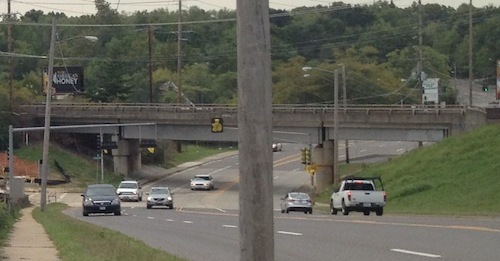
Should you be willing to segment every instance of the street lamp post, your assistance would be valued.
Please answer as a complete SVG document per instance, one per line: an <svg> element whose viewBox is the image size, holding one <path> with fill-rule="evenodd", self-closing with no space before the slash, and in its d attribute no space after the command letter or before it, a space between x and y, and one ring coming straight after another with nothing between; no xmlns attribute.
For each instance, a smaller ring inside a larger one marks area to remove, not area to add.
<svg viewBox="0 0 500 261"><path fill-rule="evenodd" d="M41 211L46 211L47 199L47 182L49 170L49 152L51 116L51 107L52 91L53 79L52 81L54 62L54 57L56 38L56 21L53 17L52 24L51 39L49 53L48 77L49 77L47 84L46 96L45 111L44 133L43 146L42 160L41 183L41 197L40 201ZM85 39L89 41L94 42L98 40L98 38L94 36L84 36L84 40ZM77 37L65 39L68 40L72 39Z"/></svg>
<svg viewBox="0 0 500 261"><path fill-rule="evenodd" d="M51 105L52 85L52 81L54 58L54 48L56 36L56 21L54 17L52 21L52 26L51 39L49 53L49 61L48 74L49 78L46 93L45 116L43 145L42 164L41 187L41 211L46 211L47 197L46 198L47 190L47 182L49 166L49 152L50 130Z"/></svg>
<svg viewBox="0 0 500 261"><path fill-rule="evenodd" d="M339 176L338 169L339 171L338 164L338 127L339 123L338 116L338 68L333 71L328 70L316 67L303 67L302 69L303 71L316 70L331 73L335 74L334 75L334 119L335 121L333 133L334 145L333 143L334 149L334 154L333 167L332 165L333 171L332 176L334 184L335 183L336 183Z"/></svg>

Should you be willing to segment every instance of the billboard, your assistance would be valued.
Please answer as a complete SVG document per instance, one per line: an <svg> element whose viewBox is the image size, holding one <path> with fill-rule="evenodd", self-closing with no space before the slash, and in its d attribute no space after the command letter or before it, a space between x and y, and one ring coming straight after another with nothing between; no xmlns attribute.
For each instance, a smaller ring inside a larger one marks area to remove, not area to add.
<svg viewBox="0 0 500 261"><path fill-rule="evenodd" d="M496 98L497 100L500 99L500 60L497 60L497 67L496 72L497 70L496 77Z"/></svg>
<svg viewBox="0 0 500 261"><path fill-rule="evenodd" d="M52 78L52 95L60 94L79 93L84 91L84 78L83 67L79 66L71 66L67 67L53 67L53 73L52 77L48 77L48 68L44 68L42 73L43 90L46 94L49 79Z"/></svg>

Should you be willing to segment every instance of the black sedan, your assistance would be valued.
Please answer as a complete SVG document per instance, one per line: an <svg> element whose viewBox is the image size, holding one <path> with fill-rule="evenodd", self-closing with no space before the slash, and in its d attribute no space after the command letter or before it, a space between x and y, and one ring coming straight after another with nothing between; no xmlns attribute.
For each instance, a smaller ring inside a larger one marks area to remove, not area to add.
<svg viewBox="0 0 500 261"><path fill-rule="evenodd" d="M92 213L112 213L115 215L121 215L121 209L120 200L116 192L116 188L110 184L94 184L88 186L83 194L81 195L83 198L82 206L83 210L83 216L87 216Z"/></svg>

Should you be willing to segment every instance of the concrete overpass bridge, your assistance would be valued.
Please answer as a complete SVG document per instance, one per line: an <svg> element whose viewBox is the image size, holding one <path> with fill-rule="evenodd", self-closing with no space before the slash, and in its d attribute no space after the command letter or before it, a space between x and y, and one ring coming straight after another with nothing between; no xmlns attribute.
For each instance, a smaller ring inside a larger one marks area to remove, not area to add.
<svg viewBox="0 0 500 261"><path fill-rule="evenodd" d="M339 107L337 111L338 119L335 119L335 108L331 105L289 105L275 104L273 108L273 137L274 141L313 144L322 144L313 150L313 160L326 168L317 172L316 179L331 176L332 170L326 166L332 166L331 157L338 148L338 142L333 142L337 136L337 140L374 140L397 141L424 141L437 142L451 135L460 134L481 126L487 123L487 114L485 108L460 106L376 105L351 105ZM70 125L101 124L100 127L63 129L57 130L84 133L100 133L113 135L118 147L113 152L115 171L126 176L141 169L139 139L153 139L213 141L238 141L238 107L234 105L201 105L192 107L166 104L143 104L53 103L51 109L51 125ZM45 105L21 105L19 113L38 119L42 122L45 116ZM223 133L213 133L211 126L213 118L221 119L223 123ZM117 127L116 125L129 123L156 123L152 125L139 126L135 125ZM250 113L245 110L239 113Z"/></svg>

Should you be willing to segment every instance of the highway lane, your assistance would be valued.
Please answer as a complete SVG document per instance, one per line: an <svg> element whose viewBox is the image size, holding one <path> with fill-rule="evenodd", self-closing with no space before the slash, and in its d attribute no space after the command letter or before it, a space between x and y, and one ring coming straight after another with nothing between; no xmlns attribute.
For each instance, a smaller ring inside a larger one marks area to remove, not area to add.
<svg viewBox="0 0 500 261"><path fill-rule="evenodd" d="M421 260L497 260L500 250L497 245L500 239L500 219L474 218L450 218L394 216L368 217L354 213L349 216L336 216L324 214L307 215L300 213L282 214L275 210L275 250L276 260L386 260L390 261ZM191 260L239 260L239 246L238 211L230 210L224 213L209 209L187 210L147 209L143 206L124 206L122 216L105 216L101 215L82 217L80 208L71 208L65 212L78 219L115 230L143 241L150 245Z"/></svg>

